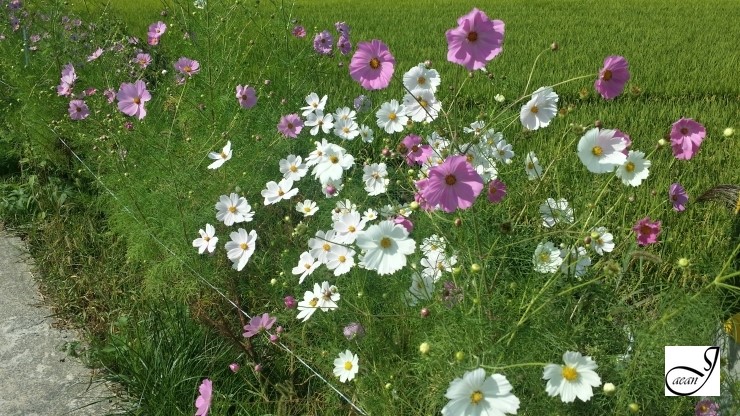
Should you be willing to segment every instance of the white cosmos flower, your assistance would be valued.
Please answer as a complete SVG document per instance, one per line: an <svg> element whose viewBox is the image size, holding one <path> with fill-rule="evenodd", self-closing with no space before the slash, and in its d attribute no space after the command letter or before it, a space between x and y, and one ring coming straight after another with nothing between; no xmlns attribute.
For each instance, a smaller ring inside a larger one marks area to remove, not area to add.
<svg viewBox="0 0 740 416"><path fill-rule="evenodd" d="M404 227L389 220L386 220L371 226L366 230L358 234L356 241L357 246L361 248L364 252L361 258L362 264L365 268L376 271L381 275L392 274L404 267L407 261L405 256L410 255L414 252L416 245L415 241L408 237L408 232Z"/></svg>
<svg viewBox="0 0 740 416"><path fill-rule="evenodd" d="M315 233L315 238L310 238L308 241L310 255L321 263L326 263L327 255L331 250L332 246L335 245L336 233L333 229L326 232L320 230Z"/></svg>
<svg viewBox="0 0 740 416"><path fill-rule="evenodd" d="M210 224L206 224L205 232L203 229L198 230L201 237L195 239L192 243L193 247L198 248L199 254L203 254L206 250L211 254L214 251L219 238L215 236L215 228Z"/></svg>
<svg viewBox="0 0 740 416"><path fill-rule="evenodd" d="M337 309L338 305L335 303L341 298L335 286L330 286L328 282L324 281L320 286L318 283L314 283L313 291L306 291L304 294L304 300L299 302L297 308L299 312L296 318L306 321L311 317L316 310L320 309L325 312L331 310Z"/></svg>
<svg viewBox="0 0 740 416"><path fill-rule="evenodd" d="M328 254L327 252L326 266L329 270L333 270L335 276L339 276L350 271L355 264L354 259L355 252L342 245L333 245Z"/></svg>
<svg viewBox="0 0 740 416"><path fill-rule="evenodd" d="M302 213L306 217L311 216L316 213L319 209L314 201L308 199L297 203L296 207L296 211Z"/></svg>
<svg viewBox="0 0 740 416"><path fill-rule="evenodd" d="M312 92L305 99L307 106L300 108L305 111L301 114L305 117L311 113L318 110L323 111L327 100L327 95L324 95L320 100L317 94Z"/></svg>
<svg viewBox="0 0 740 416"><path fill-rule="evenodd" d="M454 265L457 264L457 259L456 255L447 256L444 252L432 252L431 254L426 256L420 260L420 264L424 268L423 272L434 277L434 282L437 282L441 276L443 272L451 272Z"/></svg>
<svg viewBox="0 0 740 416"><path fill-rule="evenodd" d="M616 130L593 128L586 132L579 141L577 148L579 158L589 171L593 173L604 173L613 172L616 167L623 164L626 159L626 155L622 152L625 148L625 142L619 137L615 137Z"/></svg>
<svg viewBox="0 0 740 416"><path fill-rule="evenodd" d="M543 219L542 227L551 228L556 224L561 222L574 223L574 213L572 208L570 208L566 199L560 198L556 201L552 198L548 198L544 203L539 206L539 211Z"/></svg>
<svg viewBox="0 0 740 416"><path fill-rule="evenodd" d="M395 132L402 132L408 121L405 107L396 100L394 99L389 102L386 102L382 104L380 109L376 112L378 127L384 129L386 133L391 134Z"/></svg>
<svg viewBox="0 0 740 416"><path fill-rule="evenodd" d="M621 180L623 184L635 187L640 185L649 175L649 167L651 166L651 162L645 158L645 152L630 150L626 160L622 165L617 168L616 174Z"/></svg>
<svg viewBox="0 0 740 416"><path fill-rule="evenodd" d="M231 143L229 140L224 147L221 152L209 152L208 157L214 161L208 167L208 169L216 169L222 166L224 163L232 158L232 154Z"/></svg>
<svg viewBox="0 0 740 416"><path fill-rule="evenodd" d="M428 300L432 298L434 291L435 275L422 272L420 273L413 273L411 286L405 294L406 303L410 306L414 306L421 300Z"/></svg>
<svg viewBox="0 0 740 416"><path fill-rule="evenodd" d="M433 94L441 83L441 79L438 72L434 69L426 67L425 63L421 63L414 67L413 67L403 75L403 84L410 92L419 89L423 89L430 90Z"/></svg>
<svg viewBox="0 0 740 416"><path fill-rule="evenodd" d="M507 164L511 163L511 161L515 154L512 145L508 143L503 138L495 142L495 149L493 149L492 154L496 159Z"/></svg>
<svg viewBox="0 0 740 416"><path fill-rule="evenodd" d="M574 247L569 250L565 249L560 251L560 256L562 257L563 261L561 265L561 271L566 274L581 277L587 272L587 268L591 265L591 260L585 248L583 247Z"/></svg>
<svg viewBox="0 0 740 416"><path fill-rule="evenodd" d="M347 349L345 352L339 353L339 357L334 360L334 367L333 374L343 383L354 379L359 370L358 360L358 356Z"/></svg>
<svg viewBox="0 0 740 416"><path fill-rule="evenodd" d="M251 206L244 197L239 197L236 193L232 193L228 196L222 194L215 206L217 212L216 217L219 221L223 221L226 226L230 226L235 223L248 222L253 219L254 214L251 210Z"/></svg>
<svg viewBox="0 0 740 416"><path fill-rule="evenodd" d="M250 231L248 235L244 228L239 228L237 232L232 232L230 235L231 240L225 244L228 258L232 261L234 270L241 271L245 266L255 250L257 234L255 230Z"/></svg>
<svg viewBox="0 0 740 416"><path fill-rule="evenodd" d="M316 268L321 264L315 260L309 252L303 252L300 256L298 263L299 264L292 269L292 274L296 275L300 275L299 280L299 284L301 284L307 276L311 275Z"/></svg>
<svg viewBox="0 0 740 416"><path fill-rule="evenodd" d="M374 133L372 129L365 125L361 125L359 129L359 135L363 142L368 143L372 143L372 142L374 138Z"/></svg>
<svg viewBox="0 0 740 416"><path fill-rule="evenodd" d="M435 150L437 154L441 154L443 150L447 149L449 146L449 141L447 140L436 132L432 132L429 136L426 137L427 143Z"/></svg>
<svg viewBox="0 0 740 416"><path fill-rule="evenodd" d="M366 223L372 221L376 220L378 217L378 212L375 210L369 208L364 213L363 211L363 216L362 218Z"/></svg>
<svg viewBox="0 0 740 416"><path fill-rule="evenodd" d="M352 211L341 215L333 222L333 228L336 233L336 242L340 244L350 244L354 243L359 232L363 230L365 226L365 221L361 219L361 214L357 211Z"/></svg>
<svg viewBox="0 0 740 416"><path fill-rule="evenodd" d="M546 391L550 397L560 395L561 400L565 403L573 402L577 398L585 402L589 400L593 395L592 387L597 387L601 385L601 379L595 371L598 367L594 361L588 356L585 357L577 352L568 351L564 353L563 358L565 365L549 364L545 366L542 379L547 380Z"/></svg>
<svg viewBox="0 0 740 416"><path fill-rule="evenodd" d="M324 149L324 153L322 158L313 168L312 173L322 184L326 184L330 181L341 181L344 171L350 169L354 164L354 157L350 154L346 153L345 149L335 144L331 144Z"/></svg>
<svg viewBox="0 0 740 416"><path fill-rule="evenodd" d="M436 259L440 255L444 255L446 248L447 243L444 237L442 237L436 234L433 234L423 240L421 246L421 250L425 257L430 257Z"/></svg>
<svg viewBox="0 0 740 416"><path fill-rule="evenodd" d="M497 94L494 96L494 100L499 103L501 103L505 101L505 97L501 94Z"/></svg>
<svg viewBox="0 0 740 416"><path fill-rule="evenodd" d="M502 416L506 414L516 414L520 404L519 399L511 393L512 387L506 377L500 374L493 374L487 378L484 368L477 368L476 370L465 372L462 378L457 378L451 382L445 394L446 398L450 400L441 411L443 416Z"/></svg>
<svg viewBox="0 0 740 416"><path fill-rule="evenodd" d="M265 206L277 203L281 200L288 200L298 193L298 188L292 189L293 184L293 180L284 178L278 183L271 181L266 184L266 189L262 190L261 194L264 198L264 204Z"/></svg>
<svg viewBox="0 0 740 416"><path fill-rule="evenodd" d="M324 154L326 150L331 144L326 139L322 139L321 143L317 141L314 143L316 147L314 151L311 152L305 161L306 166L309 167L313 166L319 163L324 158Z"/></svg>
<svg viewBox="0 0 740 416"><path fill-rule="evenodd" d="M375 196L386 192L386 188L389 183L387 167L384 163L372 163L374 164L363 166L363 181L365 184L365 189L368 193L369 196Z"/></svg>
<svg viewBox="0 0 740 416"><path fill-rule="evenodd" d="M541 273L556 273L564 260L560 256L560 250L554 246L552 242L547 241L543 243L539 243L533 256L534 270Z"/></svg>
<svg viewBox="0 0 740 416"><path fill-rule="evenodd" d="M332 211L332 221L335 222L339 220L343 215L357 210L357 205L348 199L344 200L340 200L336 202L335 207Z"/></svg>
<svg viewBox="0 0 740 416"><path fill-rule="evenodd" d="M357 123L352 119L341 119L343 120L338 120L334 126L334 134L340 138L344 140L352 140L359 135L359 127Z"/></svg>
<svg viewBox="0 0 740 416"><path fill-rule="evenodd" d="M539 161L537 157L533 151L530 151L527 156L525 163L525 168L529 181L539 179L542 175L542 168L539 163Z"/></svg>
<svg viewBox="0 0 740 416"><path fill-rule="evenodd" d="M523 126L529 130L536 130L540 128L547 127L552 119L557 113L557 107L558 97L551 87L541 87L533 93L530 100L520 109L520 120Z"/></svg>
<svg viewBox="0 0 740 416"><path fill-rule="evenodd" d="M590 242L591 247L597 254L602 255L606 252L611 252L614 248L613 235L608 232L607 228L602 226L603 227L597 227L591 230L591 236L590 234L591 244Z"/></svg>
<svg viewBox="0 0 740 416"><path fill-rule="evenodd" d="M318 110L315 112L311 112L306 116L306 120L304 124L307 127L311 127L310 134L315 136L321 130L324 134L328 134L331 132L334 125L333 118L332 114L328 114L324 115L322 110Z"/></svg>
<svg viewBox="0 0 740 416"><path fill-rule="evenodd" d="M356 118L356 111L348 107L343 107L337 109L334 115L335 120L340 121L345 121L350 120L354 121Z"/></svg>
<svg viewBox="0 0 740 416"><path fill-rule="evenodd" d="M472 123L471 123L469 127L463 127L463 132L466 133L471 133L475 135L475 136L479 136L482 133L485 126L485 122L481 120L479 120Z"/></svg>
<svg viewBox="0 0 740 416"><path fill-rule="evenodd" d="M414 122L430 122L436 119L441 109L441 104L430 90L421 89L423 90L412 90L411 94L407 93L403 99L403 104L406 109L406 113Z"/></svg>
<svg viewBox="0 0 740 416"><path fill-rule="evenodd" d="M284 159L279 160L279 167L280 171L285 179L290 179L294 181L298 181L307 174L308 170L306 166L302 161L301 156L289 155Z"/></svg>

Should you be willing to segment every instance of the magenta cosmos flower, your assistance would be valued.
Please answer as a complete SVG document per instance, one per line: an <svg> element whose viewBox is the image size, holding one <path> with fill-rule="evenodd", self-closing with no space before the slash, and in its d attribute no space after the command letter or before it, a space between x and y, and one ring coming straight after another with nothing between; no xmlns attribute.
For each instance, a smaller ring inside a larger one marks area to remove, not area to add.
<svg viewBox="0 0 740 416"><path fill-rule="evenodd" d="M322 55L327 55L331 54L333 45L333 37L329 31L325 30L315 36L313 45L316 52Z"/></svg>
<svg viewBox="0 0 740 416"><path fill-rule="evenodd" d="M122 83L116 97L118 100L118 107L120 111L129 116L137 116L141 121L146 115L146 110L143 104L151 99L151 94L147 91L146 86L142 80L139 80L134 83Z"/></svg>
<svg viewBox="0 0 740 416"><path fill-rule="evenodd" d="M236 97L239 103L243 108L247 109L251 108L255 106L257 101L256 92L254 88L250 86L246 85L247 86L238 85L236 88Z"/></svg>
<svg viewBox="0 0 740 416"><path fill-rule="evenodd" d="M276 317L270 317L268 313L264 313L264 314L260 316L256 316L252 317L248 325L244 326L244 330L243 337L250 338L266 330L270 330L276 321Z"/></svg>
<svg viewBox="0 0 740 416"><path fill-rule="evenodd" d="M604 99L610 100L621 94L627 82L630 78L629 68L628 63L624 57L620 56L608 56L604 61L604 65L600 71L597 79L594 84L595 88Z"/></svg>
<svg viewBox="0 0 740 416"><path fill-rule="evenodd" d="M369 42L361 42L357 45L357 49L352 58L349 65L349 70L351 77L367 90L374 90L386 88L389 84L394 71L395 59L385 44L379 40L373 40Z"/></svg>
<svg viewBox="0 0 740 416"><path fill-rule="evenodd" d="M296 114L290 114L282 117L277 127L278 131L282 134L287 137L294 138L299 134L303 127L303 123L300 117Z"/></svg>
<svg viewBox="0 0 740 416"><path fill-rule="evenodd" d="M637 234L637 241L639 246L646 246L657 242L657 237L661 231L661 222L659 221L652 222L649 217L645 217L637 222L632 229Z"/></svg>
<svg viewBox="0 0 740 416"><path fill-rule="evenodd" d="M669 186L669 197L673 205L673 210L679 212L686 210L686 204L688 201L688 196L686 191L684 187L678 183L674 183Z"/></svg>
<svg viewBox="0 0 740 416"><path fill-rule="evenodd" d="M448 156L443 163L430 169L427 182L421 195L427 203L433 206L439 205L446 212L453 212L458 208L465 209L470 207L483 188L483 179L470 164L465 156Z"/></svg>
<svg viewBox="0 0 740 416"><path fill-rule="evenodd" d="M706 131L703 125L689 118L681 118L672 125L670 137L673 153L676 158L682 160L690 160L697 152L702 142L706 135Z"/></svg>
<svg viewBox="0 0 740 416"><path fill-rule="evenodd" d="M197 410L194 416L207 416L210 408L212 397L212 381L209 379L204 379L202 383L199 387L199 395L195 401L195 405Z"/></svg>
<svg viewBox="0 0 740 416"><path fill-rule="evenodd" d="M459 18L457 28L449 29L446 33L448 48L447 60L464 66L471 71L482 68L497 55L501 52L504 34L504 22L499 20L490 20L485 13L474 7L471 12Z"/></svg>
<svg viewBox="0 0 740 416"><path fill-rule="evenodd" d="M294 27L292 31L292 35L297 38L303 38L306 36L306 32L304 27L300 25L298 25Z"/></svg>
<svg viewBox="0 0 740 416"><path fill-rule="evenodd" d="M500 203L507 194L507 188L504 182L498 179L495 179L489 183L487 196L489 201L492 203Z"/></svg>
<svg viewBox="0 0 740 416"><path fill-rule="evenodd" d="M83 120L89 116L90 112L88 107L83 100L72 100L69 104L69 109L68 109L71 120Z"/></svg>
<svg viewBox="0 0 740 416"><path fill-rule="evenodd" d="M179 72L184 75L191 76L199 72L199 62L186 57L180 57L174 65L175 70Z"/></svg>
<svg viewBox="0 0 740 416"><path fill-rule="evenodd" d="M405 156L406 163L411 166L416 164L420 165L424 164L433 153L433 148L429 145L421 145L421 136L411 134L406 136L402 141L399 147L401 151Z"/></svg>

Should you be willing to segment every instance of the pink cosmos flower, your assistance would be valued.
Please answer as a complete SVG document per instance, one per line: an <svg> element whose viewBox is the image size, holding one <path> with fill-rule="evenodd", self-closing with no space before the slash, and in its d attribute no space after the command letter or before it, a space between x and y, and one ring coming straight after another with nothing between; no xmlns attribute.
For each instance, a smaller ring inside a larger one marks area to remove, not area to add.
<svg viewBox="0 0 740 416"><path fill-rule="evenodd" d="M623 132L615 128L615 132L613 137L617 137L622 139L622 140L625 145L625 149L621 151L623 152L622 153L628 156L629 154L630 147L632 143L630 136Z"/></svg>
<svg viewBox="0 0 740 416"><path fill-rule="evenodd" d="M351 43L349 37L344 36L346 35L341 35L338 40L337 43L337 47L340 51L340 53L344 55L348 55L351 51L352 48Z"/></svg>
<svg viewBox="0 0 740 416"><path fill-rule="evenodd" d="M159 37L148 37L147 39L147 43L152 46L155 46L159 44Z"/></svg>
<svg viewBox="0 0 740 416"><path fill-rule="evenodd" d="M465 156L448 156L442 164L429 169L428 181L421 195L431 206L440 205L445 212L453 212L458 208L465 209L470 207L483 188L483 179L470 164Z"/></svg>
<svg viewBox="0 0 740 416"><path fill-rule="evenodd" d="M706 135L706 131L703 125L689 118L681 118L672 125L670 137L673 153L676 158L682 160L689 160L697 153L702 142Z"/></svg>
<svg viewBox="0 0 740 416"><path fill-rule="evenodd" d="M368 90L373 90L386 88L389 84L394 71L395 59L385 44L379 40L373 40L370 42L361 42L357 45L357 49L350 62L349 67L350 74L355 81L359 82L362 87Z"/></svg>
<svg viewBox="0 0 740 416"><path fill-rule="evenodd" d="M72 93L72 85L63 82L58 86L57 87L57 92L59 96L70 96Z"/></svg>
<svg viewBox="0 0 740 416"><path fill-rule="evenodd" d="M604 99L610 100L621 94L627 82L630 78L629 68L628 63L624 57L620 56L608 56L604 61L604 65L600 71L597 79L594 84L595 88Z"/></svg>
<svg viewBox="0 0 740 416"><path fill-rule="evenodd" d="M278 131L282 134L287 137L294 138L299 134L303 127L303 123L300 117L296 114L290 114L282 117L277 127Z"/></svg>
<svg viewBox="0 0 740 416"><path fill-rule="evenodd" d="M719 405L715 402L709 399L704 399L696 403L695 410L695 416L719 416Z"/></svg>
<svg viewBox="0 0 740 416"><path fill-rule="evenodd" d="M414 227L413 223L409 218L402 215L398 215L393 220L395 224L398 224L402 226L406 229L408 233L412 232Z"/></svg>
<svg viewBox="0 0 740 416"><path fill-rule="evenodd" d="M103 53L103 49L101 48L97 48L91 55L87 57L87 62L90 62L99 58L102 54Z"/></svg>
<svg viewBox="0 0 740 416"><path fill-rule="evenodd" d="M104 96L106 97L109 104L114 102L114 101L116 97L116 93L114 89L110 88L107 88L103 93Z"/></svg>
<svg viewBox="0 0 740 416"><path fill-rule="evenodd" d="M150 54L145 53L138 53L134 61L136 63L143 69L147 68L151 63L152 59Z"/></svg>
<svg viewBox="0 0 740 416"><path fill-rule="evenodd" d="M256 92L254 88L248 85L245 86L239 85L236 88L236 97L239 103L243 108L247 109L251 108L255 106L257 101Z"/></svg>
<svg viewBox="0 0 740 416"><path fill-rule="evenodd" d="M199 392L200 394L196 400L195 405L197 409L195 416L207 416L210 408L212 397L212 381L209 379L204 379L202 383L199 387Z"/></svg>
<svg viewBox="0 0 740 416"><path fill-rule="evenodd" d="M89 116L90 112L88 107L83 100L72 100L69 104L69 115L72 120L83 120Z"/></svg>
<svg viewBox="0 0 740 416"><path fill-rule="evenodd" d="M348 25L344 22L336 22L335 25L336 30L343 36L349 38L349 33L350 29Z"/></svg>
<svg viewBox="0 0 740 416"><path fill-rule="evenodd" d="M657 242L657 237L661 231L661 221L652 222L649 217L640 220L634 225L632 229L637 234L637 241L639 246L646 246Z"/></svg>
<svg viewBox="0 0 740 416"><path fill-rule="evenodd" d="M504 34L504 22L500 20L490 20L485 13L474 7L472 11L458 19L458 27L451 29L446 32L448 47L447 59L451 62L465 66L468 70L472 71L482 68L497 55L501 52Z"/></svg>
<svg viewBox="0 0 740 416"><path fill-rule="evenodd" d="M333 40L333 36L326 29L315 36L313 45L316 52L322 55L327 55L331 54L332 50Z"/></svg>
<svg viewBox="0 0 740 416"><path fill-rule="evenodd" d="M507 187L503 181L496 179L489 183L487 198L492 203L500 203L507 194Z"/></svg>
<svg viewBox="0 0 740 416"><path fill-rule="evenodd" d="M146 115L146 111L144 105L145 102L151 100L151 94L147 91L146 86L142 80L138 80L134 83L122 83L116 97L118 100L118 107L120 111L129 116L137 116L141 121Z"/></svg>
<svg viewBox="0 0 740 416"><path fill-rule="evenodd" d="M240 367L241 366L237 363L232 363L229 365L229 369L234 373L236 373L239 371Z"/></svg>
<svg viewBox="0 0 740 416"><path fill-rule="evenodd" d="M264 314L260 316L256 316L252 317L248 325L244 326L244 330L243 337L250 338L266 330L270 330L276 321L276 317L270 317L268 313L264 313Z"/></svg>
<svg viewBox="0 0 740 416"><path fill-rule="evenodd" d="M191 76L199 72L199 62L185 57L181 57L174 65L175 70L179 72L184 75Z"/></svg>
<svg viewBox="0 0 740 416"><path fill-rule="evenodd" d="M149 26L147 35L149 39L153 38L157 38L158 39L161 35L165 33L167 26L164 22L159 21L155 23L154 23Z"/></svg>
<svg viewBox="0 0 740 416"><path fill-rule="evenodd" d="M67 84L72 87L77 78L75 69L71 63L66 65L62 68L61 75L61 84Z"/></svg>
<svg viewBox="0 0 740 416"><path fill-rule="evenodd" d="M686 210L686 204L689 198L686 191L684 187L678 183L674 183L669 186L669 197L672 203L674 211L680 212Z"/></svg>
<svg viewBox="0 0 740 416"><path fill-rule="evenodd" d="M298 25L293 28L292 33L293 36L299 38L303 38L306 36L306 32L304 27L300 25Z"/></svg>
<svg viewBox="0 0 740 416"><path fill-rule="evenodd" d="M401 148L405 154L406 163L411 166L415 164L421 165L425 163L434 151L430 145L421 145L421 136L411 134L406 136L401 143Z"/></svg>
<svg viewBox="0 0 740 416"><path fill-rule="evenodd" d="M297 302L294 297L289 295L284 298L284 304L287 310L288 309L295 309L297 306Z"/></svg>

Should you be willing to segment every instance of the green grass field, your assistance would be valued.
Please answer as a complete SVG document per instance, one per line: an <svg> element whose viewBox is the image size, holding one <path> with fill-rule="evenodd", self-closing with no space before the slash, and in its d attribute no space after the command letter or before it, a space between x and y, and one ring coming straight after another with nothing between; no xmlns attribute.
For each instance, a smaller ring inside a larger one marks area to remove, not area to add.
<svg viewBox="0 0 740 416"><path fill-rule="evenodd" d="M439 415L450 381L479 366L506 375L521 403L519 415L628 414L633 403L646 415L682 415L694 412L695 398L665 398L663 392L663 347L667 345L712 345L716 330L736 308L732 275L737 273L737 215L715 203L696 204L696 197L713 186L740 182L738 135L724 136L726 127L739 127L740 87L735 76L740 59L735 44L740 28L729 19L738 7L729 1L551 1L413 2L267 1L211 2L200 10L192 2L129 1L125 2L38 2L26 23L28 34L45 33L36 51L24 52L22 35L4 26L0 77L5 106L0 110L3 183L2 219L29 233L44 276L43 285L65 317L88 332L94 347L93 362L105 366L130 397L130 414L191 414L201 380L214 380L213 414L359 414L300 362L299 356L368 414ZM291 271L313 233L333 226L328 214L338 201L321 196L319 183L309 176L297 184L300 196L265 208L260 193L266 182L280 180L278 161L290 153L306 157L318 139L304 131L296 141L280 137L275 128L282 114L299 113L309 92L329 95L328 111L348 105L362 92L372 98L373 110L357 118L375 130L375 142L338 142L357 160L339 197L357 203L358 211L411 201L414 188L401 158L386 159L392 179L388 194L369 198L361 186L362 162L380 162L382 148L394 149L407 132L388 135L375 126L375 112L384 101L403 98L402 73L428 59L443 79L438 95L449 115L428 125L417 123L409 131L426 137L435 130L461 144L469 138L461 130L476 120L490 122L515 147L513 164L498 166L498 175L510 189L504 202L493 206L482 195L472 208L450 214L413 212L414 265L388 277L357 268L338 278L322 267L300 285ZM353 43L382 38L396 58L396 78L386 90L367 93L347 75L348 56L320 57L310 47L314 35L341 20L350 25ZM623 186L616 177L590 174L577 158L576 142L596 122L625 131L652 162L648 179L637 188ZM474 6L506 24L503 52L487 66L488 76L448 62L444 32ZM567 404L546 395L541 363L558 363L569 349L595 358L601 380L618 386L612 397L595 388L592 400ZM579 246L595 225L604 225L614 234L615 250L604 257L592 255L590 271L581 278L566 274L546 275L532 271L532 254L541 240ZM435 233L446 237L459 262L454 273L445 273L430 298L410 307L403 297L419 264L421 240ZM547 128L527 133L518 125L518 103L496 123L505 106L535 89L584 75L588 77L555 87L562 112ZM304 292L325 279L340 288L339 308L301 323L282 302L287 294L302 301ZM657 146L680 117L694 118L706 127L707 136L693 160L675 160L669 146ZM153 97L142 121L126 116L100 94L103 90L144 78ZM631 77L622 96L606 102L593 90L593 82L607 55L622 55L629 61ZM61 67L72 61L79 77L76 90L95 87L98 93L86 99L93 114L82 122L69 120L67 99L56 95ZM213 217L218 196L232 192L246 196L256 213L254 222L226 228ZM241 334L246 323L230 302L251 314L271 313L285 329L280 341L291 353L261 337L246 340ZM239 226L258 231L257 249L244 271L234 272L222 246ZM575 212L574 224L543 228L538 208L548 198L566 198ZM332 374L334 357L347 348L361 357L356 380L342 385ZM663 221L658 244L638 248L631 226L646 216ZM215 256L198 256L191 243L206 223L216 224L219 246ZM158 47L127 45L128 35L146 39L147 26L160 19L169 26ZM176 86L172 64L183 55L200 61L201 72ZM240 109L233 94L237 84L256 86L259 104L251 110ZM691 196L685 213L672 211L667 186L679 181ZM208 152L220 149L231 140L235 156L216 171L206 169ZM525 156L534 150L546 172L539 181L528 181L524 172ZM319 214L305 220L293 207L305 197L319 201ZM153 64L145 70L128 65L138 47L152 54ZM448 308L441 282L453 282L462 292L461 301ZM362 323L366 337L347 341L341 329L350 322ZM98 46L108 48L120 42L123 53L106 52L95 62L85 60ZM79 30L58 24L64 15L83 19ZM724 390L722 411L733 415L734 399ZM295 23L307 27L304 40L289 35ZM234 361L243 367L234 375L227 366ZM539 58L526 91L533 62Z"/></svg>

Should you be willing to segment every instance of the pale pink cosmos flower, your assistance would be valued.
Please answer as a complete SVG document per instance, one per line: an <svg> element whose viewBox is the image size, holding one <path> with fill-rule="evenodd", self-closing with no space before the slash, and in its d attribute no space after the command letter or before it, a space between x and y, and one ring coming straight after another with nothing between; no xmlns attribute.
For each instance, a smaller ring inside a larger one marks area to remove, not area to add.
<svg viewBox="0 0 740 416"><path fill-rule="evenodd" d="M331 54L332 50L333 42L333 37L328 31L324 30L315 36L313 45L316 52L322 55L327 55Z"/></svg>
<svg viewBox="0 0 740 416"><path fill-rule="evenodd" d="M629 68L628 63L624 57L620 56L608 56L604 61L604 65L600 71L597 79L594 84L595 88L604 99L610 100L621 94L627 82L630 78Z"/></svg>
<svg viewBox="0 0 740 416"><path fill-rule="evenodd" d="M147 34L148 38L156 38L158 39L161 35L165 33L167 26L164 22L158 21L158 22L151 24L148 29L148 33Z"/></svg>
<svg viewBox="0 0 740 416"><path fill-rule="evenodd" d="M107 88L103 93L103 94L107 99L108 103L112 103L114 102L116 97L116 93L114 89L110 88Z"/></svg>
<svg viewBox="0 0 740 416"><path fill-rule="evenodd" d="M507 193L507 187L503 181L496 179L489 183L488 192L487 196L489 201L494 204L499 203L503 200Z"/></svg>
<svg viewBox="0 0 740 416"><path fill-rule="evenodd" d="M661 221L651 221L649 217L645 217L637 222L632 229L636 234L637 238L637 242L639 246L646 246L657 242L657 237L661 231Z"/></svg>
<svg viewBox="0 0 740 416"><path fill-rule="evenodd" d="M244 326L244 330L243 337L250 338L264 331L271 329L276 321L276 317L270 317L269 313L265 313L260 316L256 316L252 317L248 325Z"/></svg>
<svg viewBox="0 0 740 416"><path fill-rule="evenodd" d="M186 57L180 57L174 65L175 70L179 72L184 75L191 76L198 73L200 68L199 62Z"/></svg>
<svg viewBox="0 0 740 416"><path fill-rule="evenodd" d="M145 53L138 53L134 61L136 63L143 69L147 68L151 63L152 59L150 54Z"/></svg>
<svg viewBox="0 0 740 416"><path fill-rule="evenodd" d="M485 13L474 7L469 13L458 19L458 27L451 29L446 32L448 47L448 61L465 66L468 70L472 71L482 68L497 55L501 52L504 34L504 22L500 20L490 20Z"/></svg>
<svg viewBox="0 0 740 416"><path fill-rule="evenodd" d="M151 100L151 94L147 91L145 83L141 80L138 80L134 83L122 83L120 88L116 96L118 100L118 107L120 111L129 116L137 116L141 121L146 115L146 111L144 105L145 102Z"/></svg>
<svg viewBox="0 0 740 416"><path fill-rule="evenodd" d="M349 64L349 72L353 79L359 83L364 88L368 90L374 90L386 88L389 84L395 68L395 59L385 44L379 40L373 40L370 42L360 42Z"/></svg>
<svg viewBox="0 0 740 416"><path fill-rule="evenodd" d="M300 117L296 114L290 114L282 117L277 127L278 131L283 135L287 137L293 138L297 138L297 136L303 128L303 123Z"/></svg>
<svg viewBox="0 0 740 416"><path fill-rule="evenodd" d="M103 49L101 48L97 48L91 55L87 57L87 62L89 62L93 61L97 59L102 55L103 51Z"/></svg>
<svg viewBox="0 0 740 416"><path fill-rule="evenodd" d="M681 160L690 160L698 151L700 146L706 135L706 131L703 125L690 118L681 118L672 125L670 136L671 145L675 158Z"/></svg>
<svg viewBox="0 0 740 416"><path fill-rule="evenodd" d="M204 379L199 388L199 395L195 402L195 405L197 409L195 416L206 416L208 415L212 399L212 381L209 379Z"/></svg>
<svg viewBox="0 0 740 416"><path fill-rule="evenodd" d="M342 55L347 55L351 52L352 48L351 43L349 38L344 35L340 36L337 42L337 47Z"/></svg>
<svg viewBox="0 0 740 416"><path fill-rule="evenodd" d="M475 199L480 193L484 187L482 178L470 164L465 156L448 156L442 164L429 169L428 180L422 192L423 199L433 206L439 205L446 212L454 212L457 208L464 209L471 207Z"/></svg>
<svg viewBox="0 0 740 416"><path fill-rule="evenodd" d="M69 104L69 115L72 120L83 120L89 116L90 112L88 107L83 100L72 100Z"/></svg>
<svg viewBox="0 0 740 416"><path fill-rule="evenodd" d="M292 31L292 35L297 38L305 38L306 34L306 31L304 27L300 25L298 25L294 27Z"/></svg>
<svg viewBox="0 0 740 416"><path fill-rule="evenodd" d="M257 101L256 90L252 87L248 85L243 86L239 84L236 88L236 97L239 103L243 108L247 109L251 108L255 106Z"/></svg>

